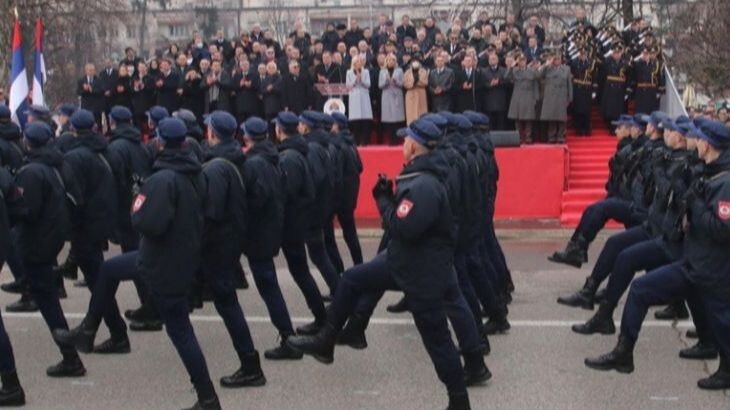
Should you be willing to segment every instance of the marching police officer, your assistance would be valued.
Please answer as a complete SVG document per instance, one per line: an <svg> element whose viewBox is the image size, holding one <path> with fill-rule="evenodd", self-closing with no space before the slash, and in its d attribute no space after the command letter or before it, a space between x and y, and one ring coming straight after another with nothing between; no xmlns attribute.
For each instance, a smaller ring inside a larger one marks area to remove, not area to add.
<svg viewBox="0 0 730 410"><path fill-rule="evenodd" d="M331 294L336 290L338 275L325 249L323 230L328 219L332 217L333 195L335 179L335 167L329 155L328 148L330 138L322 128L322 114L312 111L305 111L300 116L300 132L308 144L307 158L310 168L316 194L306 241L307 248L310 258L323 276ZM314 334L321 324L316 322L298 328L298 333Z"/></svg>
<svg viewBox="0 0 730 410"><path fill-rule="evenodd" d="M335 214L341 227L343 237L349 249L351 256L354 265L362 264L363 260L362 252L358 237L355 223L354 212L357 206L360 182L360 175L364 169L358 152L354 138L349 130L347 117L339 112L335 112L331 114L335 122L332 131L335 135L334 139L339 142L343 157L342 182L342 191L339 206L335 210Z"/></svg>
<svg viewBox="0 0 730 410"><path fill-rule="evenodd" d="M58 109L58 120L60 127L57 132L58 136L55 141L55 145L63 154L72 148L75 140L75 136L71 130L71 123L70 119L73 114L78 108L76 105L68 104L62 104Z"/></svg>
<svg viewBox="0 0 730 410"><path fill-rule="evenodd" d="M624 310L618 342L613 351L598 357L585 359L586 366L599 370L616 370L622 373L630 373L634 371L633 352L643 321L650 306L665 304L678 297L698 297L705 308L708 322L720 351L720 366L714 374L697 382L700 388L718 390L730 388L730 302L730 256L727 251L730 235L730 128L716 121L709 121L700 125L697 146L699 155L706 164L703 175L693 183L684 198L687 205L687 212L684 223L685 238L683 259L650 272L632 283Z"/></svg>
<svg viewBox="0 0 730 410"><path fill-rule="evenodd" d="M116 189L117 206L115 210L115 221L112 238L115 242L119 244L123 253L130 252L138 249L139 243L139 234L132 229L130 211L134 196L142 180L148 176L151 171L152 161L148 152L142 144L140 131L132 125L133 116L128 108L121 106L115 106L111 108L109 116L110 120L111 137L108 149L109 162L113 169ZM145 321L147 312L151 309L148 299L147 291L142 280L136 280L135 285L142 304L141 308L131 313L130 317L136 321Z"/></svg>
<svg viewBox="0 0 730 410"><path fill-rule="evenodd" d="M273 259L278 253L282 242L285 194L282 185L282 173L279 163L279 155L273 144L268 138L268 124L260 118L252 117L241 126L244 136L246 155L243 171L247 197L248 221L243 250L248 260L259 293L266 305L273 323L281 337L281 345L264 353L267 359L296 359L301 358L300 354L292 352L283 345L284 341L294 333L288 310L279 285Z"/></svg>
<svg viewBox="0 0 730 410"><path fill-rule="evenodd" d="M71 229L67 204L67 189L70 177L63 175L63 155L49 144L53 137L53 132L45 123L37 122L27 126L24 135L28 147L27 164L18 171L15 179L17 186L22 189L25 206L23 212L19 217L17 246L32 295L37 302L45 321L51 331L68 328L59 300L56 279L52 268L68 234ZM86 369L73 346L58 344L64 359L59 363L48 368L46 372L49 377L79 377L85 375Z"/></svg>
<svg viewBox="0 0 730 410"><path fill-rule="evenodd" d="M290 112L280 112L275 119L275 133L279 142L278 146L281 170L284 176L284 189L285 193L282 250L291 275L304 296L307 305L314 317L316 323L324 323L326 315L324 304L316 283L313 278L308 266L305 246L310 224L315 207L316 192L309 163L307 159L309 147L306 141L299 133L298 129L300 118ZM294 351L286 344L281 344L281 357L301 358L301 353ZM270 352L271 358L275 352Z"/></svg>
<svg viewBox="0 0 730 410"><path fill-rule="evenodd" d="M345 156L341 140L337 137L337 133L332 130L335 125L334 117L325 113L321 113L321 120L322 128L328 137L327 151L331 163L333 179L333 186L331 204L331 215L325 221L323 229L323 237L328 257L339 276L344 270L344 265L335 239L334 228L334 218L337 210L341 208L343 200L344 189L344 177L343 179Z"/></svg>
<svg viewBox="0 0 730 410"><path fill-rule="evenodd" d="M201 258L201 240L203 233L206 181L201 172L201 165L190 151L182 147L188 130L181 120L172 118L160 121L158 133L162 143L162 150L157 154L153 167L153 172L142 187L133 204L132 211L132 225L142 236L139 253L139 267L142 276L146 282L169 336L176 348L189 374L198 395L198 402L193 409L220 409L220 405L209 375L205 359L193 331L188 312L188 293Z"/></svg>
<svg viewBox="0 0 730 410"><path fill-rule="evenodd" d="M332 363L336 337L356 302L358 293L400 288L405 292L408 305L439 377L446 386L449 396L449 410L470 409L463 367L449 332L444 302L460 296L459 285L453 270L454 240L454 225L445 184L450 168L443 156L433 150L442 137L442 132L432 123L426 120L418 120L411 124L404 145L404 154L407 164L401 173L395 193L391 181L381 179L373 190L377 205L391 238L386 253L382 253L371 263L358 266L345 273L334 299L326 325L315 336L297 336L289 339L288 344L326 363ZM382 264L385 269L372 269L376 264Z"/></svg>
<svg viewBox="0 0 730 410"><path fill-rule="evenodd" d="M0 267L4 262L10 248L11 237L10 232L11 221L16 219L22 211L23 201L22 193L14 183L13 177L7 169L0 167ZM0 406L19 406L25 404L25 395L18 379L12 347L1 317L0 318L0 379L2 383L0 390Z"/></svg>
<svg viewBox="0 0 730 410"><path fill-rule="evenodd" d="M207 199L205 211L206 222L203 236L202 255L202 266L205 280L212 290L215 307L222 318L229 333L241 363L240 369L230 376L223 377L220 382L223 387L263 386L266 380L260 366L259 353L255 350L253 341L233 285L236 268L240 260L247 215L246 187L242 173L245 159L240 146L234 139L237 127L236 119L230 114L222 111L215 111L205 120L208 125L206 162L203 166L203 172L207 181ZM264 290L257 281L258 289ZM265 238L260 237L256 238L264 242Z"/></svg>

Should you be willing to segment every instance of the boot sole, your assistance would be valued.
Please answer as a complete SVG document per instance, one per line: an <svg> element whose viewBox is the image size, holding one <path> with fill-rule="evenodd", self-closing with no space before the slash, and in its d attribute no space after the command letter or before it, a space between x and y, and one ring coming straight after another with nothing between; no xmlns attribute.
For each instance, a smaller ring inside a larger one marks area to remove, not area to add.
<svg viewBox="0 0 730 410"><path fill-rule="evenodd" d="M221 387L230 389L250 387L260 387L265 385L267 381L265 377L261 377L261 378L251 382L240 383L224 383L222 380L220 383Z"/></svg>
<svg viewBox="0 0 730 410"><path fill-rule="evenodd" d="M302 360L304 355L298 356L277 357L273 357L265 355L264 353L264 358L268 360L275 361L289 361Z"/></svg>
<svg viewBox="0 0 730 410"><path fill-rule="evenodd" d="M332 364L334 362L334 358L317 354L310 354L314 359L321 363L328 365Z"/></svg>
<svg viewBox="0 0 730 410"><path fill-rule="evenodd" d="M611 329L603 329L591 331L581 331L574 327L571 327L571 329L574 333L584 335L592 335L596 334L605 335L612 335L616 333L616 329L615 328Z"/></svg>
<svg viewBox="0 0 730 410"><path fill-rule="evenodd" d="M475 378L467 378L465 381L466 386L469 387L480 385L484 384L492 378L492 374L487 370L485 373Z"/></svg>
<svg viewBox="0 0 730 410"><path fill-rule="evenodd" d="M565 306L577 308L581 308L581 309L593 311L595 307L595 304L591 303L592 304L582 303L570 303L566 301L558 299L557 302L559 304Z"/></svg>
<svg viewBox="0 0 730 410"><path fill-rule="evenodd" d="M76 371L71 373L57 374L52 374L46 373L48 377L55 378L73 378L84 377L86 374L86 370L84 367L84 369Z"/></svg>
<svg viewBox="0 0 730 410"><path fill-rule="evenodd" d="M724 384L712 385L704 385L699 382L697 384L698 388L708 391L714 391L725 390L730 389L730 381L729 381Z"/></svg>
<svg viewBox="0 0 730 410"><path fill-rule="evenodd" d="M634 370L634 366L606 366L591 364L584 362L585 366L592 369L602 371L608 371L615 370L620 373L625 374L631 374Z"/></svg>
<svg viewBox="0 0 730 410"><path fill-rule="evenodd" d="M579 269L581 268L583 263L573 263L566 261L555 259L551 257L547 257L547 258L550 262L562 264L573 267Z"/></svg>
<svg viewBox="0 0 730 410"><path fill-rule="evenodd" d="M94 349L92 352L94 354L105 355L126 354L132 353L131 352L131 348L128 348L124 349L119 349L108 351L102 351Z"/></svg>
<svg viewBox="0 0 730 410"><path fill-rule="evenodd" d="M711 354L699 355L688 355L682 354L680 351L679 356L681 359L690 360L713 360L718 358L719 354L717 353L710 355Z"/></svg>

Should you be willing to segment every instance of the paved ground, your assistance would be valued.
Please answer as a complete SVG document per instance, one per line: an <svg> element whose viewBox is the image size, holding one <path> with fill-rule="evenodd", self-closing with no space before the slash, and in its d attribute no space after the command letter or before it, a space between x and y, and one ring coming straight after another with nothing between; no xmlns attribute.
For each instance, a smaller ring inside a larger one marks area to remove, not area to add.
<svg viewBox="0 0 730 410"><path fill-rule="evenodd" d="M473 409L730 409L728 392L703 392L695 387L695 382L717 368L717 361L693 362L677 359L677 351L689 343L682 335L687 323L670 324L650 321L642 332L636 354L636 372L629 376L595 372L584 367L582 358L608 351L615 344L615 337L602 336L586 337L571 333L569 324L588 318L589 312L556 305L555 298L580 286L589 271L564 268L545 261L545 256L563 244L568 231L537 231L508 231L500 234L517 287L510 315L513 327L509 334L492 338L493 353L487 360L495 378L486 386L470 389ZM388 293L368 331L369 349L362 351L338 348L334 365L324 366L307 357L300 362L262 363L269 383L264 388L218 391L225 409L440 409L445 407L445 394L434 373L408 315L395 316L385 312L385 305L397 299L399 295ZM180 361L163 333L131 334L133 353L115 357L83 356L89 375L75 380L51 380L44 375L45 367L60 358L42 319L37 314L17 315L2 313L14 347L21 377L31 409L175 409L191 404L195 399ZM194 314L194 326L205 352L214 380L235 370L239 364L223 326L210 305ZM262 350L276 343L276 333L268 321L263 303L254 289L239 293L258 349ZM292 315L300 322L310 318L302 297L284 269L278 275ZM88 299L87 290L66 285L71 295L62 303L72 325L78 324ZM137 302L132 286L124 284L118 297L122 308L135 307ZM365 237L363 243L366 256L372 255L377 244L376 238ZM0 294L0 306L13 301L13 295ZM592 262L603 239L592 248ZM281 258L276 266L284 267Z"/></svg>

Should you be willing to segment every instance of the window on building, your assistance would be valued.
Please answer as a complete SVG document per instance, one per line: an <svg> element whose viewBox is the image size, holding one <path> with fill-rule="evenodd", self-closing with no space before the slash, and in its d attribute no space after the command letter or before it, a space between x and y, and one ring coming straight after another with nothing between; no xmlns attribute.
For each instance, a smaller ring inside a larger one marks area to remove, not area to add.
<svg viewBox="0 0 730 410"><path fill-rule="evenodd" d="M185 25L170 25L169 28L169 33L170 37L181 37L188 36L190 31L189 30L189 26Z"/></svg>

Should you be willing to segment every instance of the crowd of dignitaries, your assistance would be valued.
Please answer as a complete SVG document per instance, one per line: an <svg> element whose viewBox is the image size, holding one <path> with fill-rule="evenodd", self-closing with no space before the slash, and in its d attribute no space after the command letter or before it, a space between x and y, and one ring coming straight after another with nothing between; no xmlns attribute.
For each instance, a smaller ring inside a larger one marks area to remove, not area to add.
<svg viewBox="0 0 730 410"><path fill-rule="evenodd" d="M609 162L610 174L606 187L607 197L587 207L565 250L556 252L548 259L577 267L588 261L587 250L607 221L613 219L623 224L627 230L615 234L607 240L589 276L580 291L557 299L559 304L591 310L598 304L597 312L585 323L574 325L572 330L579 334L615 334L614 313L622 296L628 291L616 347L605 355L585 359L585 365L596 370L614 370L630 374L634 369L633 354L643 322L650 306L669 305L654 316L660 320L689 319L690 315L696 329L687 333L698 340L696 344L679 352L680 358L692 360L720 359L717 371L697 383L701 389L720 390L730 388L730 261L727 250L730 245L730 128L723 122L699 117L693 120L684 115L674 118L657 111L649 115L622 116L613 123L619 141L616 152ZM647 271L644 276L634 279L639 271Z"/></svg>
<svg viewBox="0 0 730 410"><path fill-rule="evenodd" d="M195 32L188 44L172 44L147 62L138 57L132 48L126 49L124 58L117 62L107 58L100 67L88 63L76 87L82 107L92 112L100 126L114 104L131 109L139 128L146 123L145 113L156 104L172 112L182 108L192 111L201 122L204 115L219 109L233 114L239 123L254 115L270 121L281 111L290 111L298 115L307 110L321 111L329 97L342 98L357 145L398 143L394 132L427 112L476 110L489 116L493 130L519 129L522 142L563 142L570 105L580 134L591 134L590 112L594 99L599 99L606 120L615 120L625 109L626 95L633 95L640 113L654 111L663 87L661 57L648 25L642 20L621 34L611 25L598 30L587 21L584 9L577 8L574 23L563 40L548 40L537 15L519 23L510 15L498 27L484 11L470 25L456 17L443 32L431 16L415 27L406 14L396 23L381 14L375 27L361 27L355 18L348 25L330 23L320 36L307 32L300 21L282 44L275 40L271 31L256 25L235 39L226 39L222 30L212 39ZM325 90L331 84L345 84L348 92ZM632 44L631 53L611 52L628 43Z"/></svg>
<svg viewBox="0 0 730 410"><path fill-rule="evenodd" d="M92 111L68 105L59 108L56 124L47 108L33 104L27 112L28 122L22 130L10 120L9 108L0 105L0 185L2 196L0 211L0 256L15 277L1 289L22 296L8 311L40 311L63 358L46 370L49 377L83 377L87 372L80 353L123 354L132 351L128 331L160 331L163 326L184 364L199 398L193 409L221 408L202 352L188 314L207 300L212 301L228 332L241 367L219 380L222 387L262 386L267 382L235 290L246 285L240 258L245 254L254 282L281 340L262 354L268 360L298 360L311 353L320 361L332 362L335 342L359 349L367 347L365 333L370 317L385 290L402 290L406 297L388 310L412 312L426 348L449 395L450 409L470 409L466 387L482 383L491 377L482 357L491 351L487 336L508 331L507 308L514 286L494 231L493 218L499 173L489 132L489 117L479 112L424 114L409 127L394 131L404 142L405 168L395 180L382 175L373 191L385 228L378 255L365 265L354 221L362 166L346 115L338 113L279 111L270 122L254 115L240 123L227 111L216 110L205 117L202 128L194 112L182 108L171 114L162 106L149 107L145 126L151 137L144 142L132 111L117 104L108 111L108 131L102 134ZM295 329L279 285L273 258L281 253L315 320ZM21 405L25 403L7 333L0 326L0 405ZM90 293L87 312L77 327L69 328L58 300L66 296L63 278L75 277L79 270ZM133 281L141 306L122 314L114 296L122 281ZM334 237L336 217L355 267L346 270ZM327 291L321 292L308 265L308 257L325 280ZM118 244L123 253L104 261L104 252L109 243ZM110 336L97 344L95 338L103 321ZM58 256L67 241L70 245L67 260L59 265ZM447 319L460 341L460 356L452 341ZM275 139L268 134L273 123Z"/></svg>

